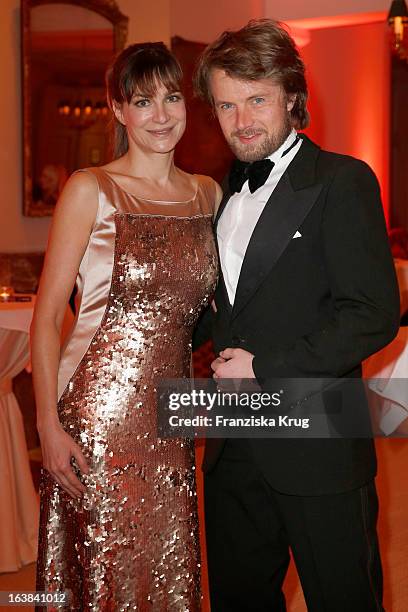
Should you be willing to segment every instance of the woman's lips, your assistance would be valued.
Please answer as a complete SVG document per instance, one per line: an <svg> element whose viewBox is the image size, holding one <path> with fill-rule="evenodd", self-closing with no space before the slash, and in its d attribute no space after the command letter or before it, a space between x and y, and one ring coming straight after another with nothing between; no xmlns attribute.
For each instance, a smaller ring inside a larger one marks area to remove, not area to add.
<svg viewBox="0 0 408 612"><path fill-rule="evenodd" d="M169 128L168 128L161 130L148 130L149 133L153 136L158 138L163 137L165 137L169 135L173 129L173 127Z"/></svg>

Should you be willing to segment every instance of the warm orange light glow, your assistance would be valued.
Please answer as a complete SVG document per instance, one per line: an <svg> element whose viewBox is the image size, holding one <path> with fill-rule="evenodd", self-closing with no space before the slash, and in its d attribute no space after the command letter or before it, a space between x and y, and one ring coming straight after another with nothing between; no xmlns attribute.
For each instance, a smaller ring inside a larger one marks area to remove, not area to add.
<svg viewBox="0 0 408 612"><path fill-rule="evenodd" d="M301 19L287 20L286 22L290 27L310 29L310 30L332 28L382 22L386 22L387 18L387 13L383 11L378 12L360 13L347 14L331 16Z"/></svg>
<svg viewBox="0 0 408 612"><path fill-rule="evenodd" d="M311 33L308 29L291 26L289 28L289 32L293 39L294 39L297 46L300 49L304 47L310 43L311 39Z"/></svg>
<svg viewBox="0 0 408 612"><path fill-rule="evenodd" d="M393 22L395 35L397 39L398 40L402 40L403 36L404 29L403 18L400 16L398 16L394 18Z"/></svg>
<svg viewBox="0 0 408 612"><path fill-rule="evenodd" d="M301 50L305 60L311 96L310 97L311 126L308 132L323 148L353 156L367 162L376 174L381 187L385 218L389 220L389 166L390 144L390 60L389 37L386 16L384 12L382 21L374 20L373 15L358 15L358 24L354 23L337 27L332 26L340 21L336 18L314 20L314 27L326 22L327 27L310 28L311 42ZM309 28L312 20L307 20ZM366 16L368 21L362 21Z"/></svg>

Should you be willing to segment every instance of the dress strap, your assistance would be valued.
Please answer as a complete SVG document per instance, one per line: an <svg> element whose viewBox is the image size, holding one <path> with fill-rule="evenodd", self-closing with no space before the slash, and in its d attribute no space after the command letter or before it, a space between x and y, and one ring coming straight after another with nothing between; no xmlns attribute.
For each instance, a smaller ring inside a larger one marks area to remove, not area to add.
<svg viewBox="0 0 408 612"><path fill-rule="evenodd" d="M203 175L195 175L199 183L198 192L198 201L202 215L214 215L216 206L217 194L216 182L211 177Z"/></svg>

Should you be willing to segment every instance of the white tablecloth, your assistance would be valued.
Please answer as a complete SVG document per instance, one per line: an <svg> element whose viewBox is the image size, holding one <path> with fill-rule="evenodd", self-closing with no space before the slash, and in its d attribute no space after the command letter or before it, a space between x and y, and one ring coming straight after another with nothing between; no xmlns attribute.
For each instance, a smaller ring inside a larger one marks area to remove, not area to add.
<svg viewBox="0 0 408 612"><path fill-rule="evenodd" d="M408 417L408 327L400 327L397 337L389 345L366 360L363 365L363 374L365 379L372 379L368 384L369 388L380 398L378 425L385 435L395 434L397 429ZM400 293L401 315L408 311L408 260L394 259Z"/></svg>
<svg viewBox="0 0 408 612"><path fill-rule="evenodd" d="M16 399L12 391L12 380L29 362L29 341L28 332L33 310L33 303L0 303L0 489L2 493L2 502L0 506L0 572L9 572L18 570L22 566L35 561L37 554L37 542L39 507L38 500L32 480L28 457L22 416Z"/></svg>
<svg viewBox="0 0 408 612"><path fill-rule="evenodd" d="M32 318L35 301L35 296L32 294L30 302L0 302L0 326L2 329L17 330L24 332L28 335Z"/></svg>
<svg viewBox="0 0 408 612"><path fill-rule="evenodd" d="M380 410L379 425L385 435L393 434L396 430L408 417L408 327L400 327L397 337L386 347L366 360L363 366L364 377L371 379L368 384L369 388L382 398Z"/></svg>

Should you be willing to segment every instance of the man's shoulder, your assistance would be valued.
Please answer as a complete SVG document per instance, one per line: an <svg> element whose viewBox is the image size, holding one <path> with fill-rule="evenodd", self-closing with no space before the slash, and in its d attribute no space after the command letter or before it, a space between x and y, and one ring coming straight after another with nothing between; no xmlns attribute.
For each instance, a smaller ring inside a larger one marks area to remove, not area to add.
<svg viewBox="0 0 408 612"><path fill-rule="evenodd" d="M317 164L317 172L318 176L329 178L329 179L339 175L346 179L360 178L376 179L375 175L371 167L364 160L348 155L320 149Z"/></svg>
<svg viewBox="0 0 408 612"><path fill-rule="evenodd" d="M316 182L325 185L326 201L337 200L358 196L360 202L363 197L371 202L380 198L380 187L379 182L374 172L366 162L353 156L322 150L320 150L316 166L316 172L315 176Z"/></svg>
<svg viewBox="0 0 408 612"><path fill-rule="evenodd" d="M319 155L319 159L324 162L334 167L346 166L349 167L370 168L368 164L363 160L347 154L344 154L328 150L320 149Z"/></svg>
<svg viewBox="0 0 408 612"><path fill-rule="evenodd" d="M321 166L329 168L337 168L342 167L355 168L363 170L371 170L370 166L364 161L348 154L345 154L322 148L305 134L299 134L303 142L303 146L308 153L312 153L313 157L316 156Z"/></svg>
<svg viewBox="0 0 408 612"><path fill-rule="evenodd" d="M313 177L313 181L328 185L337 178L342 182L355 182L359 184L366 181L372 185L377 182L374 172L366 162L350 155L332 151L321 148L303 133L301 136L303 143L300 149L300 156L296 156L289 168L289 172L292 176L294 183L299 182L297 175Z"/></svg>

